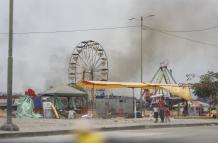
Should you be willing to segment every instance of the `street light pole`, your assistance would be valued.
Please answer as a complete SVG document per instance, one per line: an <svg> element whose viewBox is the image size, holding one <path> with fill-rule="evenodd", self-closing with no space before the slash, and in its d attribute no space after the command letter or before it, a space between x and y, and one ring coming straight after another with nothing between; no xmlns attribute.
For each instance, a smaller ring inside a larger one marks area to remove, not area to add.
<svg viewBox="0 0 218 143"><path fill-rule="evenodd" d="M156 15L151 14L145 17L141 16L140 17L140 54L141 52L140 57L140 81L142 84L143 80L143 23L144 19L155 16ZM142 96L143 92L141 88L140 95L140 111L142 114ZM130 18L132 19L128 19L130 20L134 20L137 18Z"/></svg>
<svg viewBox="0 0 218 143"><path fill-rule="evenodd" d="M19 130L18 126L12 123L12 91L13 73L13 5L14 1L12 0L10 0L9 5L9 38L8 36L9 40L8 59L8 67L7 84L7 121L2 127L1 125L1 130L12 131L17 131Z"/></svg>
<svg viewBox="0 0 218 143"><path fill-rule="evenodd" d="M141 62L140 60L141 66L141 84L143 81L143 23L144 19L155 16L156 15L150 14L152 15L149 15L145 17L141 16L140 19L140 26L141 30L140 28L141 36L140 34L141 41L140 39L141 45L140 44L141 47L141 52L140 50L141 54L140 58L141 56Z"/></svg>
<svg viewBox="0 0 218 143"><path fill-rule="evenodd" d="M141 37L140 35L141 39L140 42L141 40L141 46L140 44L141 48L141 52L140 50L141 54L141 57L140 55L141 61L140 59L141 67L141 84L143 81L143 30L142 32L143 28L143 18L142 15L140 19L141 25L140 23L141 29L140 33L141 31ZM141 93L142 95L142 91L141 89Z"/></svg>
<svg viewBox="0 0 218 143"><path fill-rule="evenodd" d="M156 15L151 14L145 17L141 16L140 17L140 54L141 52L140 57L140 81L143 82L143 23L144 19L155 16ZM138 18L131 18L128 20L135 20Z"/></svg>

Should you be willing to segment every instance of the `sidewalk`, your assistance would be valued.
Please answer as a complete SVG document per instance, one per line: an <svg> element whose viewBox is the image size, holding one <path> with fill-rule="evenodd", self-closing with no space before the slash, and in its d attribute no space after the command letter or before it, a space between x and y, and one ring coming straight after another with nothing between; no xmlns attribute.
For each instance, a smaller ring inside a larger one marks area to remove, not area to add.
<svg viewBox="0 0 218 143"><path fill-rule="evenodd" d="M174 119L169 123L153 123L153 121L148 118L128 119L119 118L115 118L113 119L89 119L89 124L91 124L92 128L95 129L104 131L113 130L125 130L136 129L157 128L178 127L198 126L209 125L218 125L218 119ZM80 120L78 119L74 120L60 119L13 119L14 123L19 126L20 130L21 131L12 131L14 132L2 131L0 129L0 138L16 137L37 136L53 135L62 134L69 134L80 128L81 126L85 126L79 124ZM6 120L7 119L1 118L0 119L0 126L4 124Z"/></svg>

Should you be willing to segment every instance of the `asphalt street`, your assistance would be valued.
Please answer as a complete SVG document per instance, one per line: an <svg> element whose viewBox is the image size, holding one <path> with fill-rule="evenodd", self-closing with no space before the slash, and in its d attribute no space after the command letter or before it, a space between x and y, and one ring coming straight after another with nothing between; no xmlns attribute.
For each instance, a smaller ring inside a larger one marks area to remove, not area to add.
<svg viewBox="0 0 218 143"><path fill-rule="evenodd" d="M218 127L216 126L202 126L200 127L193 127L171 128L152 129L138 130L134 130L116 131L100 132L99 134L103 135L107 140L108 143L176 143L217 143L218 141ZM74 143L74 135L60 135L56 136L50 136L34 137L20 138L0 139L0 143Z"/></svg>

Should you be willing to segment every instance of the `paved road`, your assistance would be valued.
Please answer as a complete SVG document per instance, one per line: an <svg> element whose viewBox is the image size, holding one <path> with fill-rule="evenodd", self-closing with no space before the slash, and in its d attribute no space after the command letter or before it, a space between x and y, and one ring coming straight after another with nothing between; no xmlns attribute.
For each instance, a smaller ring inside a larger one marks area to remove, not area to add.
<svg viewBox="0 0 218 143"><path fill-rule="evenodd" d="M217 143L218 141L218 128L217 126L207 127L209 126L205 126L203 127L195 127L173 128L152 129L140 130L135 130L119 131L101 132L100 134L104 135L108 139L108 143L176 143ZM52 136L36 137L20 138L4 139L0 139L0 143L31 143L29 142L38 143L73 143L73 140L74 136L72 135L61 135L57 136Z"/></svg>

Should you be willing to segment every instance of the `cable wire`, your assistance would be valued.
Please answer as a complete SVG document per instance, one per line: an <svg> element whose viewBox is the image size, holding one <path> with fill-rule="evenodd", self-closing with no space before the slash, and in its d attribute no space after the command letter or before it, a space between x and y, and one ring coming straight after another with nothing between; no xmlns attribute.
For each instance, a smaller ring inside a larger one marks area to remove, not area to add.
<svg viewBox="0 0 218 143"><path fill-rule="evenodd" d="M140 27L139 25L136 25L132 26L126 26L112 27L98 28L82 29L70 30L66 30L48 31L39 31L21 32L16 32L12 34L16 35L21 35L38 34L50 34L67 33L79 32L94 31L107 30L120 29L133 28ZM166 35L180 39L187 40L196 43L200 44L205 45L216 47L218 47L218 45L217 44L209 43L197 40L195 40L190 38L177 35L170 33L167 32L180 32L178 31L168 30L163 30L156 28L155 28L145 25L142 26L152 31L158 32ZM203 29L198 29L198 31L203 30L208 30L214 28L218 28L218 26L213 26L215 27L211 27ZM195 30L187 30L185 31L180 31L181 32L190 32ZM0 35L8 35L8 33L4 32L6 33L2 32L4 33L0 33ZM195 31L197 31L196 29Z"/></svg>
<svg viewBox="0 0 218 143"><path fill-rule="evenodd" d="M36 34L51 34L62 33L66 33L81 32L92 31L107 30L120 29L131 28L140 27L136 25L134 26L126 26L114 27L98 28L83 29L69 30L65 30L49 31L39 31L23 32L14 32L13 34L17 35L21 35ZM6 33L0 33L2 35L6 35L9 33L4 32Z"/></svg>
<svg viewBox="0 0 218 143"><path fill-rule="evenodd" d="M197 32L201 32L210 30L217 29L218 27L218 26L211 26L213 27L209 27L198 29L184 30L176 30L162 29L154 28L165 32L169 32L172 33L170 32L181 33L186 33Z"/></svg>
<svg viewBox="0 0 218 143"><path fill-rule="evenodd" d="M186 40L196 43L209 46L218 47L218 45L216 44L205 42L193 39L186 37L181 36L170 33L168 33L159 29L153 28L149 26L144 26L146 25L142 26L145 27L145 28L155 32L161 33L166 35L180 39Z"/></svg>

